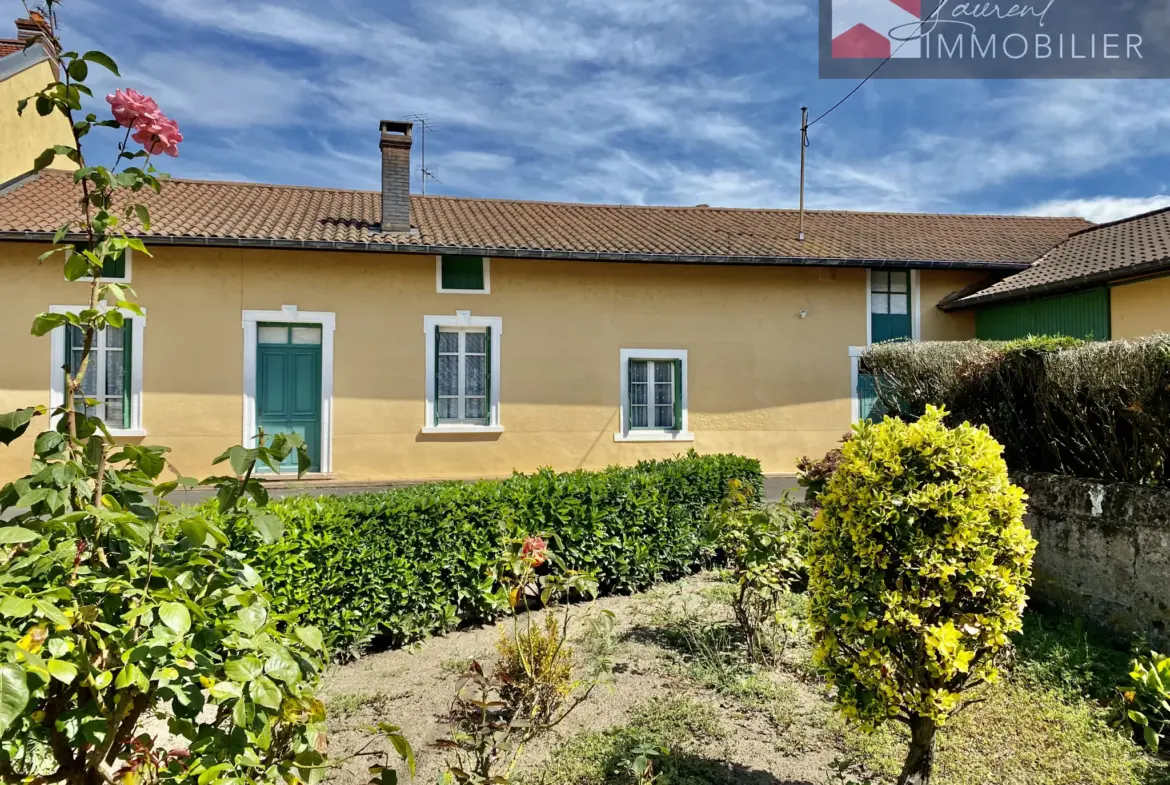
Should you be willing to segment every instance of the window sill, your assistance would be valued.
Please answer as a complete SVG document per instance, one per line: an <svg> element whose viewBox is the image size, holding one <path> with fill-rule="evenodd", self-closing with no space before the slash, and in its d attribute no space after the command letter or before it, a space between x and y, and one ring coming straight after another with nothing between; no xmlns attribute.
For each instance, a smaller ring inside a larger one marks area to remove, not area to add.
<svg viewBox="0 0 1170 785"><path fill-rule="evenodd" d="M630 442L652 443L657 442L695 442L695 436L693 432L679 431L659 431L647 430L641 431L618 432L614 434L614 441L619 443Z"/></svg>
<svg viewBox="0 0 1170 785"><path fill-rule="evenodd" d="M426 426L421 429L421 433L426 435L445 434L499 434L504 432L504 426L466 425L442 425L438 426Z"/></svg>
<svg viewBox="0 0 1170 785"><path fill-rule="evenodd" d="M120 428L108 428L110 435L114 437L129 438L145 437L149 434L146 429L138 428L132 428L128 429Z"/></svg>
<svg viewBox="0 0 1170 785"><path fill-rule="evenodd" d="M437 293L442 294L468 294L483 295L490 294L490 290L486 289L437 289Z"/></svg>

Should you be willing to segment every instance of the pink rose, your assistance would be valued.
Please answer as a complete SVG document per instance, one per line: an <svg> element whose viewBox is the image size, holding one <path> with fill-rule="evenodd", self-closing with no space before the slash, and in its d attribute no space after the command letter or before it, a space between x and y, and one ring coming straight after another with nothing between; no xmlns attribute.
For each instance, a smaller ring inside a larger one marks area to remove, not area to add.
<svg viewBox="0 0 1170 785"><path fill-rule="evenodd" d="M164 153L173 157L178 157L178 144L183 141L183 136L179 129L177 122L156 111L156 112L139 117L135 126L136 130L132 137L134 141L140 143L152 155Z"/></svg>
<svg viewBox="0 0 1170 785"><path fill-rule="evenodd" d="M529 563L531 567L536 568L542 565L547 560L548 552L548 546L544 539L540 537L530 537L525 539L521 551L522 558Z"/></svg>
<svg viewBox="0 0 1170 785"><path fill-rule="evenodd" d="M132 89L118 89L114 94L106 96L106 100L111 106L114 117L121 126L128 128L133 127L140 117L159 112L158 106L154 100Z"/></svg>

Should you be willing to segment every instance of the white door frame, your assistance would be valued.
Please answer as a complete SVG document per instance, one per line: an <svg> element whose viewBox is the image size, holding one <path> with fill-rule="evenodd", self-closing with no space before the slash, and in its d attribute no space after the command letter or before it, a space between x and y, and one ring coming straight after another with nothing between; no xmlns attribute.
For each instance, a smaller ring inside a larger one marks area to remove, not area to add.
<svg viewBox="0 0 1170 785"><path fill-rule="evenodd" d="M321 397L321 453L319 457L320 473L327 474L332 472L332 439L334 340L336 316L334 312L300 312L296 305L282 305L281 311L243 310L244 348L243 433L243 444L248 447L256 446L257 427L256 404L258 323L316 324L322 327Z"/></svg>

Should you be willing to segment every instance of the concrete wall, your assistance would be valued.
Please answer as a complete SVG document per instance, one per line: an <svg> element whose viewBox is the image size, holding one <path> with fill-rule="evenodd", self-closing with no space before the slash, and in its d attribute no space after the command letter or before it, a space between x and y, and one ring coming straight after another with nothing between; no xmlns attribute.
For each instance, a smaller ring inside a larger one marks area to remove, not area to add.
<svg viewBox="0 0 1170 785"><path fill-rule="evenodd" d="M16 107L18 100L28 97L55 79L49 61L44 61L19 71L6 79L0 79L0 185L32 169L34 159L46 148L56 145L74 146L68 122L64 116L56 112L46 117L40 117L31 101L22 116L17 114ZM73 164L67 158L59 157L51 167L73 169ZM7 64L11 58L29 56L25 54L13 54L3 58Z"/></svg>
<svg viewBox="0 0 1170 785"><path fill-rule="evenodd" d="M1142 337L1158 332L1170 332L1170 276L1112 287L1111 292L1111 308L1112 338L1116 340Z"/></svg>
<svg viewBox="0 0 1170 785"><path fill-rule="evenodd" d="M490 294L436 294L434 256L153 247L154 258L134 255L132 284L148 312L144 341L144 421L147 443L172 446L174 463L191 476L207 473L211 458L242 439L243 310L279 310L282 305L336 313L333 473L340 481L488 477L550 465L557 469L594 468L677 454L692 446L701 452L734 452L760 458L767 473L792 472L799 456L828 451L850 426L850 346L864 345L867 290L865 270L688 266L492 259ZM423 435L425 377L424 315L452 315L460 309L503 319L500 399L502 435ZM50 340L28 335L32 315L51 306L84 303L87 286L64 282L58 263L36 264L40 245L0 242L0 270L9 300L0 313L0 411L48 401ZM614 443L619 424L619 354L621 349L687 349L690 423L695 443ZM974 280L960 273L922 272L924 338L973 338L973 324L967 315L949 316L933 309L934 298ZM0 478L25 473L29 444L0 451Z"/></svg>
<svg viewBox="0 0 1170 785"><path fill-rule="evenodd" d="M1032 593L1038 600L1063 607L1123 632L1140 632L1149 635L1152 641L1166 642L1170 617L1170 491L1125 484L1108 485L1052 475L1022 475L1015 478L1029 493L1027 523L1039 543L1035 564L1036 581Z"/></svg>

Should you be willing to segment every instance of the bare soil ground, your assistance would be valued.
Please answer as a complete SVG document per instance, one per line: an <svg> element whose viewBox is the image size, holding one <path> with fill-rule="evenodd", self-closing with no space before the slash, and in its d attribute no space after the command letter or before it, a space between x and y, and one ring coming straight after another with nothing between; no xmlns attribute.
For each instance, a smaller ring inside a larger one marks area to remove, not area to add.
<svg viewBox="0 0 1170 785"><path fill-rule="evenodd" d="M824 727L827 709L819 687L800 680L795 667L760 675L744 694L737 694L736 683L711 670L702 656L695 657L688 633L727 634L728 609L719 594L724 586L713 575L700 575L639 596L607 598L573 608L569 631L579 669L589 670L592 658L607 656L612 662L612 675L549 736L532 741L523 752L515 773L527 782L560 782L552 777L583 777L579 772L552 773L554 757L575 739L629 724L633 712L674 702L693 714L708 706L715 721L711 732L686 742L686 751L703 782L744 782L765 785L827 782L829 763L841 753L840 742ZM490 667L505 622L496 625L427 640L416 647L370 655L327 674L323 697L330 711L331 754L341 756L361 748L370 740L365 728L380 720L399 725L416 750L418 782L433 783L445 766L445 753L431 746L449 732L442 719L462 674L472 659ZM612 642L592 640L584 619L606 608L617 617ZM368 760L355 759L333 777L336 783L366 783Z"/></svg>
<svg viewBox="0 0 1170 785"><path fill-rule="evenodd" d="M629 785L627 762L639 744L663 745L671 752L658 761L659 785L871 785L894 782L906 749L905 733L891 726L872 736L846 726L833 712L825 686L812 670L808 637L797 621L806 617L805 596L792 593L786 613L795 626L778 666L766 669L748 665L730 610L733 588L714 574L701 574L641 595L609 598L573 608L569 634L578 674L608 662L612 673L560 726L525 746L511 775L517 785ZM939 740L935 785L1170 785L1170 764L1143 754L1133 742L1107 727L1108 708L1083 685L1098 669L1097 655L1120 656L1093 645L1071 620L1035 618L1014 667L980 704L945 726ZM470 661L477 660L490 672L502 624L431 639L413 648L370 655L327 673L323 693L329 711L331 757L337 760L370 744L367 727L381 721L400 726L417 753L417 783L434 783L446 765L446 753L432 746L449 732L442 718ZM333 783L367 783L369 759L357 758L332 773ZM610 610L617 621L610 634L603 634L587 620ZM1104 667L1106 683L1124 670L1123 662Z"/></svg>

